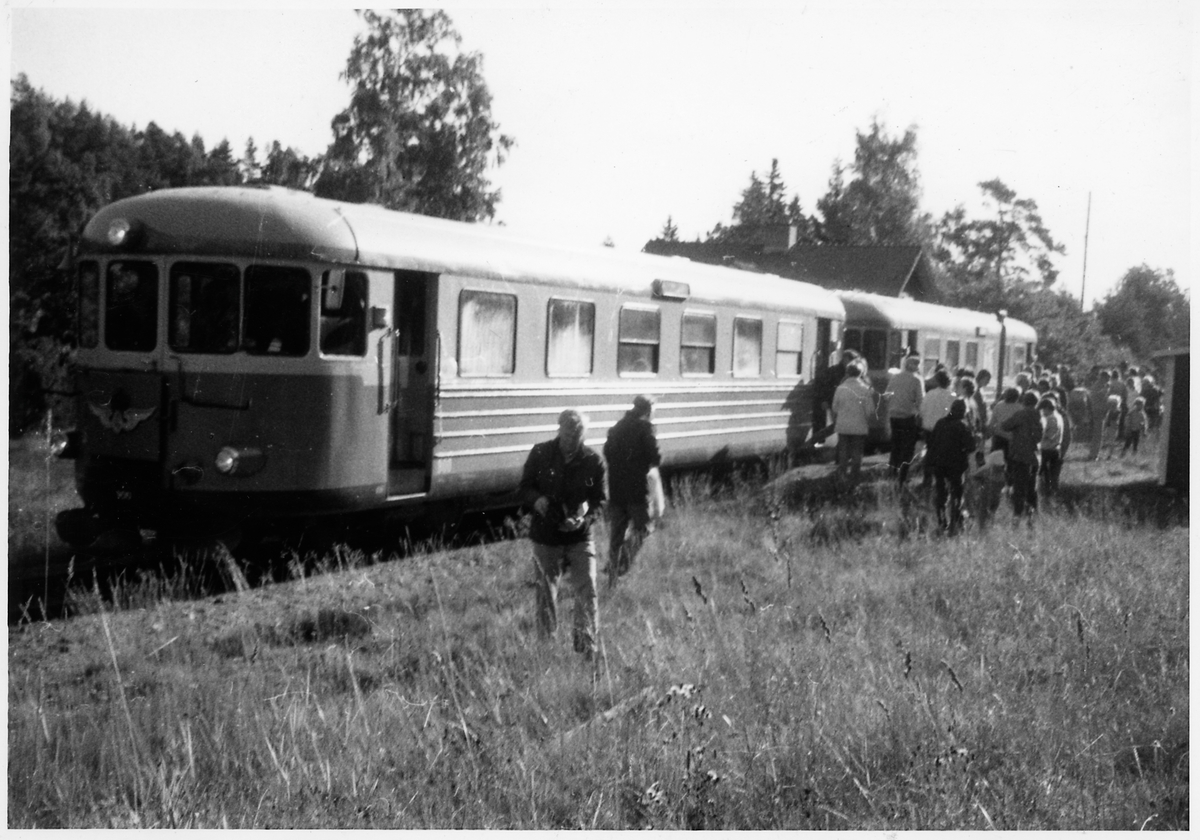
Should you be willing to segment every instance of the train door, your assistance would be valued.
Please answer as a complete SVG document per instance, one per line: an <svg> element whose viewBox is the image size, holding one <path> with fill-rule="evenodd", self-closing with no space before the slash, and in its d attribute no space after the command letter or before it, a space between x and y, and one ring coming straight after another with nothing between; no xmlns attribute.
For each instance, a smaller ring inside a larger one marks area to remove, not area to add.
<svg viewBox="0 0 1200 840"><path fill-rule="evenodd" d="M827 318L817 318L816 325L816 332L813 375L814 377L830 365L830 355L834 349L832 342L832 331L831 320Z"/></svg>
<svg viewBox="0 0 1200 840"><path fill-rule="evenodd" d="M430 327L437 322L433 314L436 301L437 275L413 271L396 271L394 285L391 372L391 392L389 426L389 467L388 496L423 493L429 490L431 464L435 379L436 330Z"/></svg>

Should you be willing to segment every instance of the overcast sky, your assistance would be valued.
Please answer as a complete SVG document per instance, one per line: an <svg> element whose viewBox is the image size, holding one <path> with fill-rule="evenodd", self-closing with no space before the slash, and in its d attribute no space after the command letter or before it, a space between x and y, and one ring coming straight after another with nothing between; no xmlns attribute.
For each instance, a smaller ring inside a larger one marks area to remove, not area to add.
<svg viewBox="0 0 1200 840"><path fill-rule="evenodd" d="M979 210L977 182L997 178L1038 205L1051 232L1068 250L1060 261L1060 288L1080 294L1089 193L1091 197L1086 298L1100 298L1134 265L1174 270L1180 285L1189 288L1197 135L1192 127L1197 19L1192 3L1179 0L988 2L818 2L801 4L560 4L447 7L469 50L481 51L496 121L518 143L492 180L503 192L496 221L543 238L598 245L610 236L618 248L637 250L672 216L683 238L701 237L718 222L726 223L753 170L763 176L776 157L788 190L812 213L836 159L852 161L856 135L878 117L894 136L916 126L924 209L937 216L959 204ZM323 153L331 138L330 119L348 103L348 87L338 78L361 22L351 9L323 4L167 11L34 2L7 6L12 68L53 98L79 100L125 124L200 135L208 148L227 138L239 156L250 136L262 150L273 139L309 155Z"/></svg>

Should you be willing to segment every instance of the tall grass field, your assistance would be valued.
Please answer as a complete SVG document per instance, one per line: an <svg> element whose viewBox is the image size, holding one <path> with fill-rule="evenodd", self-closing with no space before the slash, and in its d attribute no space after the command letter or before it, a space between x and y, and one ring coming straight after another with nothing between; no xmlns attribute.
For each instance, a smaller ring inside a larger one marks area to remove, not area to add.
<svg viewBox="0 0 1200 840"><path fill-rule="evenodd" d="M838 498L791 498L750 484L712 493L700 479L675 484L668 515L616 588L600 583L601 656L589 663L570 650L570 594L561 599L567 633L542 641L534 624L534 573L527 540L515 536L457 549L430 544L399 559L342 546L297 579L213 595L196 591L193 564L228 562L216 556L186 556L173 571L129 577L101 598L80 575L73 588L71 617L11 622L8 637L8 828L206 828L1078 830L1188 829L1189 825L1189 531L1187 513L1114 490L1073 487L1069 464L1063 502L1044 510L1031 528L1004 516L952 539L936 535L882 482ZM43 487L44 473L23 481L10 473L10 488Z"/></svg>

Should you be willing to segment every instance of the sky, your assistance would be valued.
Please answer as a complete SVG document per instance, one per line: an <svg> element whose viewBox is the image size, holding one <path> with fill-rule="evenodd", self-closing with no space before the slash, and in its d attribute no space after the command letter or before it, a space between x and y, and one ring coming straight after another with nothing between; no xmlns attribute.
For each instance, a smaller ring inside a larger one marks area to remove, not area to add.
<svg viewBox="0 0 1200 840"><path fill-rule="evenodd" d="M788 191L813 213L836 161L852 162L856 136L878 119L892 137L916 128L923 210L937 218L961 203L972 216L984 212L977 183L998 177L1023 198L1034 199L1051 234L1066 247L1057 287L1091 302L1103 298L1132 266L1173 270L1179 286L1190 289L1199 134L1193 124L1199 12L1182 0L990 1L818 2L801 3L556 3L446 6L467 50L482 52L494 119L517 144L490 179L503 193L494 222L544 240L638 250L672 218L682 239L701 238L719 222L726 224L753 171L764 177L776 158ZM273 140L313 157L331 141L330 120L348 104L349 88L339 77L361 21L350 8L321 3L180 10L11 1L6 6L11 79L24 72L34 87L57 99L81 101L124 124L200 136L208 149L226 138L239 156L251 137L261 150Z"/></svg>

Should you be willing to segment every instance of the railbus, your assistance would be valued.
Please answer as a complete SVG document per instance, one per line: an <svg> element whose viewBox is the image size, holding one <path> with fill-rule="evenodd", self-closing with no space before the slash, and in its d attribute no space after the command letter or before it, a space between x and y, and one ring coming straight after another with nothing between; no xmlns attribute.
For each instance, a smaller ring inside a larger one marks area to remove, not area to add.
<svg viewBox="0 0 1200 840"><path fill-rule="evenodd" d="M183 538L232 534L358 513L405 519L443 517L510 504L530 446L554 435L559 411L576 407L591 418L587 443L596 447L639 392L656 396L656 427L666 470L779 454L802 443L810 430L810 385L845 317L839 298L817 286L678 259L597 249L570 249L518 239L498 229L331 201L272 186L163 189L102 208L85 228L75 267L80 300L77 357L80 424L69 445L83 507L59 515L58 531L69 543L87 545L106 533L146 532Z"/></svg>
<svg viewBox="0 0 1200 840"><path fill-rule="evenodd" d="M911 350L921 355L923 376L930 377L939 361L952 370L969 368L977 372L986 369L994 375L993 383L985 388L985 397L993 400L996 384L1002 379L1009 380L1036 358L1037 334L1033 326L1008 316L1002 320L994 314L856 291L838 291L837 295L845 309L846 316L842 338L844 347L861 353L866 361L873 387L882 396L885 392L890 370L899 368L901 358ZM873 442L890 439L885 396L870 434ZM1004 346L1003 370L1000 370L1002 334Z"/></svg>

